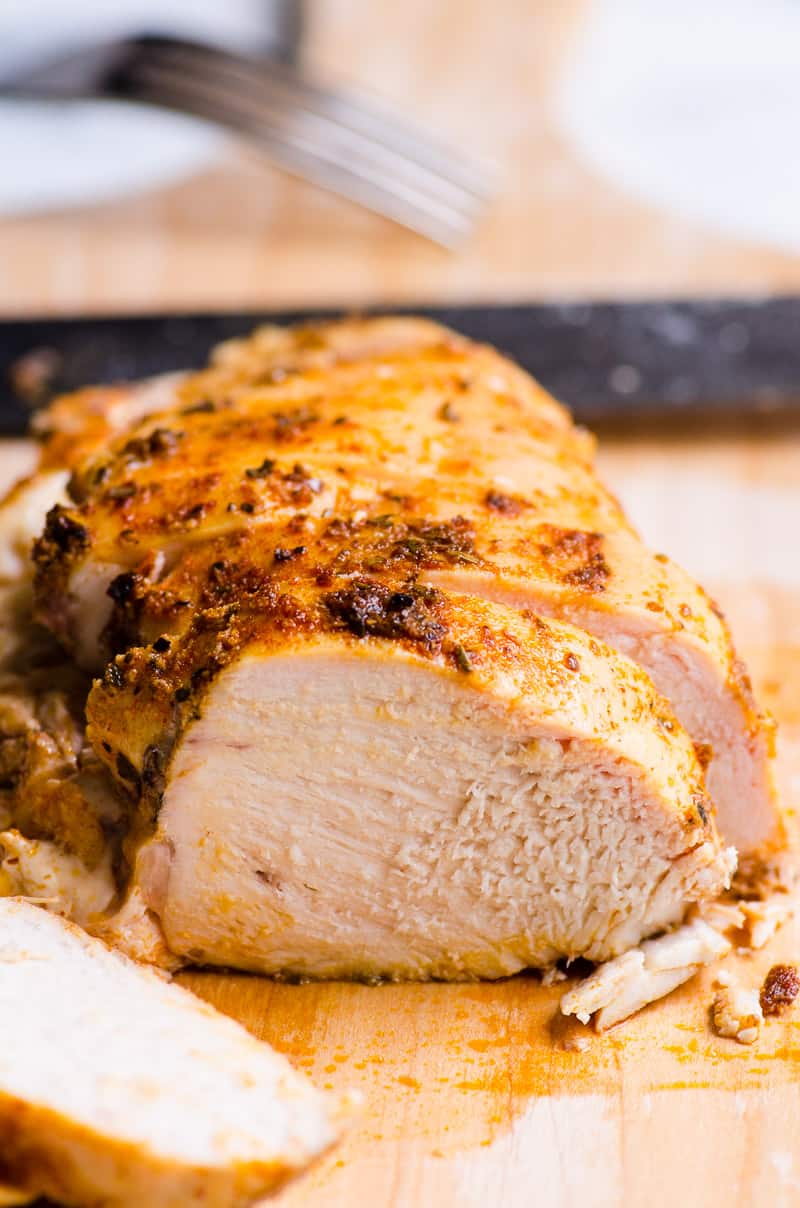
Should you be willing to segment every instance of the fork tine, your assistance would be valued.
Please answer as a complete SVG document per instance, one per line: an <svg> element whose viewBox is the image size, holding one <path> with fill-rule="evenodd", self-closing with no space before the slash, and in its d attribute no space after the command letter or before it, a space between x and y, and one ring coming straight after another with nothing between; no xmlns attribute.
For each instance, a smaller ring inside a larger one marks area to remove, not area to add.
<svg viewBox="0 0 800 1208"><path fill-rule="evenodd" d="M451 246L469 231L480 207L480 199L436 175L422 169L371 141L359 132L332 122L329 117L297 110L296 104L268 89L230 89L227 74L217 70L216 55L202 58L203 70L198 79L198 56L181 54L155 55L149 45L126 72L125 91L156 103L187 109L201 117L224 121L235 128L257 134L281 163L363 203L367 202L386 215ZM337 140L326 144L326 136Z"/></svg>
<svg viewBox="0 0 800 1208"><path fill-rule="evenodd" d="M258 87L271 87L275 92L282 90L299 106L322 116L329 115L352 130L357 131L412 160L481 197L488 197L491 193L489 166L480 166L400 117L387 105L374 98L321 87L283 64L266 64L221 49L200 44L161 41L148 44L165 56L180 54L196 58L198 67L211 67L218 72L227 71Z"/></svg>
<svg viewBox="0 0 800 1208"><path fill-rule="evenodd" d="M287 129L281 131L280 122L272 121L267 123L230 105L230 95L209 99L206 80L200 85L188 78L160 74L154 70L151 82L142 81L128 94L151 103L190 112L202 118L222 123L258 138L282 166L383 214L448 247L456 246L473 226L473 216L396 180L388 183L385 173L363 162L345 165L338 154Z"/></svg>
<svg viewBox="0 0 800 1208"><path fill-rule="evenodd" d="M346 134L348 153L368 153L372 160L384 162L387 171L395 178L405 175L416 189L423 189L441 196L446 194L455 207L472 213L484 199L482 195L470 191L444 175L440 169L427 166L377 139L353 128L330 114L307 106L296 89L289 89L271 72L213 48L198 47L193 44L169 44L165 46L155 43L148 46L139 63L140 70L151 71L157 63L176 72L200 77L212 88L212 81L218 82L220 91L226 82L239 98L246 87L246 94L265 108L278 105L283 112L303 112L319 124L320 139L341 138Z"/></svg>

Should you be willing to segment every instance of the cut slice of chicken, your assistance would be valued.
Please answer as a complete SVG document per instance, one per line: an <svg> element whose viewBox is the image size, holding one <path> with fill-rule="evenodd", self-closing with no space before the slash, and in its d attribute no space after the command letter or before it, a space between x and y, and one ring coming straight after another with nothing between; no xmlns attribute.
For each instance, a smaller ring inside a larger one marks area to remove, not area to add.
<svg viewBox="0 0 800 1208"><path fill-rule="evenodd" d="M236 610L214 607L199 612L185 637L119 656L92 690L88 707L90 740L136 803L135 824L127 848L135 890L161 925L169 949L184 960L314 976L491 978L581 955L600 960L681 919L690 902L713 895L729 882L734 858L719 845L692 745L642 671L578 629L477 600L360 579L320 594L317 588L267 589Z"/></svg>
<svg viewBox="0 0 800 1208"><path fill-rule="evenodd" d="M325 1150L336 1138L335 1105L292 1070L288 1062L227 1017L86 936L75 927L23 901L0 898L0 1028L7 1039L0 1052L0 1178L17 1187L73 1205L102 1203L117 1208L184 1208L189 1203L218 1208L245 1204L276 1188Z"/></svg>
<svg viewBox="0 0 800 1208"><path fill-rule="evenodd" d="M592 444L527 376L491 350L478 348L436 326L413 320L373 320L281 333L271 329L220 351L216 366L175 385L172 411L150 419L83 464L72 480L77 506L54 512L39 550L39 607L45 619L86 665L98 670L108 653L100 639L113 605L107 594L115 578L133 573L154 584L196 547L255 541L254 531L281 532L273 547L291 551L316 538L330 517L346 524L400 523L422 551L416 568L421 579L571 621L643 664L709 762L708 779L724 835L746 853L784 842L772 779L772 727L760 713L722 617L702 591L666 558L647 552L592 469ZM417 531L458 518L468 525L470 548L449 561L420 546ZM187 611L195 598L190 589L181 598Z"/></svg>

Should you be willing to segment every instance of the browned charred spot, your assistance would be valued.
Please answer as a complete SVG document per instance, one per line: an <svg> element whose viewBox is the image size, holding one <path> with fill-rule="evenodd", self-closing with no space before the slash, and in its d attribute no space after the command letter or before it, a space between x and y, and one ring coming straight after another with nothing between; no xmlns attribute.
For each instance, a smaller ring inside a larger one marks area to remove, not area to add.
<svg viewBox="0 0 800 1208"><path fill-rule="evenodd" d="M307 551L307 546L300 545L292 548L277 547L274 552L274 560L278 563L283 563L295 560L303 556Z"/></svg>
<svg viewBox="0 0 800 1208"><path fill-rule="evenodd" d="M451 520L439 523L424 521L405 525L405 533L392 546L392 557L405 559L422 564L430 562L477 563L478 559L475 553L475 536L472 522L459 515Z"/></svg>
<svg viewBox="0 0 800 1208"><path fill-rule="evenodd" d="M175 449L185 433L158 426L147 437L133 437L122 447L121 454L125 460L132 463L145 463L155 458L170 455Z"/></svg>
<svg viewBox="0 0 800 1208"><path fill-rule="evenodd" d="M110 468L106 463L97 467L87 475L76 471L71 474L66 487L67 495L74 504L81 505L89 498L92 488L99 486L108 478L111 472Z"/></svg>
<svg viewBox="0 0 800 1208"><path fill-rule="evenodd" d="M456 409L451 401L446 401L439 409L438 414L439 418L445 422L450 423L459 423L461 420L461 416Z"/></svg>
<svg viewBox="0 0 800 1208"><path fill-rule="evenodd" d="M245 472L246 477L250 479L259 479L267 477L272 473L275 467L275 460L266 456L259 466L247 468Z"/></svg>
<svg viewBox="0 0 800 1208"><path fill-rule="evenodd" d="M649 611L656 612L663 612L664 608L662 604L656 601L651 600L646 603L646 607Z"/></svg>
<svg viewBox="0 0 800 1208"><path fill-rule="evenodd" d="M118 751L115 763L117 775L124 781L130 784L134 787L138 788L140 784L140 776L138 771L127 756Z"/></svg>
<svg viewBox="0 0 800 1208"><path fill-rule="evenodd" d="M34 560L41 569L51 565L63 555L71 555L86 548L89 543L89 531L85 526L75 519L60 505L55 505L47 514L43 535L34 543L33 554Z"/></svg>
<svg viewBox="0 0 800 1208"><path fill-rule="evenodd" d="M214 504L207 501L201 501L193 504L188 504L178 508L167 518L167 527L179 526L192 527L197 525Z"/></svg>
<svg viewBox="0 0 800 1208"><path fill-rule="evenodd" d="M708 768L713 757L713 747L710 743L704 742L694 742L693 745L696 757L704 771Z"/></svg>
<svg viewBox="0 0 800 1208"><path fill-rule="evenodd" d="M782 1015L793 1003L800 991L800 977L795 966L782 964L773 966L768 972L760 991L759 999L762 1010L765 1016Z"/></svg>
<svg viewBox="0 0 800 1208"><path fill-rule="evenodd" d="M660 563L665 564L669 561L668 556L662 553L656 553L653 558Z"/></svg>
<svg viewBox="0 0 800 1208"><path fill-rule="evenodd" d="M434 589L412 585L406 590L396 591L386 585L368 580L361 580L344 589L325 595L322 601L329 614L357 637L375 636L409 641L431 651L439 651L447 629L441 618L444 598Z"/></svg>
<svg viewBox="0 0 800 1208"><path fill-rule="evenodd" d="M137 576L132 572L123 572L115 577L108 586L106 593L115 603L122 604L127 602L133 593L136 586Z"/></svg>
<svg viewBox="0 0 800 1208"><path fill-rule="evenodd" d="M301 435L311 426L319 421L319 415L307 407L301 407L283 412L275 412L272 416L273 426L272 435L273 439L279 442L289 442L296 439Z"/></svg>
<svg viewBox="0 0 800 1208"><path fill-rule="evenodd" d="M550 525L541 525L538 531L542 540L538 547L542 556L553 568L565 584L591 592L602 592L611 573L603 553L603 537L600 533L563 529Z"/></svg>
<svg viewBox="0 0 800 1208"><path fill-rule="evenodd" d="M219 559L212 563L209 568L208 577L210 584L221 586L226 584L229 581L232 567L230 562L224 559Z"/></svg>
<svg viewBox="0 0 800 1208"><path fill-rule="evenodd" d="M567 652L564 656L562 661L565 667L572 672L580 672L580 664L578 658L571 652Z"/></svg>
<svg viewBox="0 0 800 1208"><path fill-rule="evenodd" d="M685 603L681 603L678 610L681 617L688 619L692 618L693 614L691 607Z"/></svg>
<svg viewBox="0 0 800 1208"><path fill-rule="evenodd" d="M351 574L366 569L372 572L384 570L404 564L414 569L459 564L480 565L480 559L475 552L473 524L461 516L441 523L424 520L409 522L393 514L386 513L362 521L335 519L327 527L322 536L323 545L342 542L342 547L334 554L330 567L336 574Z"/></svg>
<svg viewBox="0 0 800 1208"><path fill-rule="evenodd" d="M484 499L484 503L489 509L506 515L513 516L518 515L527 505L524 501L503 493L493 489L486 492Z"/></svg>
<svg viewBox="0 0 800 1208"><path fill-rule="evenodd" d="M109 585L106 593L115 603L101 637L104 648L114 654L121 653L143 643L142 628L142 617L146 613L154 618L161 614L168 617L175 600L169 593L155 589L145 573L123 572L114 578Z"/></svg>
<svg viewBox="0 0 800 1208"><path fill-rule="evenodd" d="M171 647L171 641L165 636L161 636L152 643L153 650L157 653L165 653L169 651Z"/></svg>
<svg viewBox="0 0 800 1208"><path fill-rule="evenodd" d="M116 485L108 489L103 497L103 501L118 505L134 497L137 493L137 485L133 482L129 480L121 484Z"/></svg>
<svg viewBox="0 0 800 1208"><path fill-rule="evenodd" d="M300 512L289 518L286 525L286 532L293 534L303 533L307 528L312 527L313 523L307 514Z"/></svg>
<svg viewBox="0 0 800 1208"><path fill-rule="evenodd" d="M322 538L337 541L350 539L358 530L358 526L355 521L345 519L340 517L335 517L328 525L322 534Z"/></svg>
<svg viewBox="0 0 800 1208"><path fill-rule="evenodd" d="M314 496L320 493L324 487L320 479L308 473L301 464L297 463L290 472L284 473L281 477L285 494L291 502L297 505L305 506L311 502Z"/></svg>

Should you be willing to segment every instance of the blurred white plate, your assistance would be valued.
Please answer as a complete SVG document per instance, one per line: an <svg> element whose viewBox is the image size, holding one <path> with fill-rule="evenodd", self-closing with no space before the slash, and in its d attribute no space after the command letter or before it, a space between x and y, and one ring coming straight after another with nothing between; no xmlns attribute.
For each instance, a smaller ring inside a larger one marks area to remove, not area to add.
<svg viewBox="0 0 800 1208"><path fill-rule="evenodd" d="M640 0L593 0L556 99L556 116L574 148L619 188L654 205L715 229L800 252L800 155L796 146L800 107L800 4L793 0L670 0L669 4L644 3Z"/></svg>
<svg viewBox="0 0 800 1208"><path fill-rule="evenodd" d="M191 118L141 106L107 102L57 104L0 100L0 213L11 215L107 201L162 186L192 174L216 159L227 139L218 129ZM274 40L279 0L144 0L75 0L67 6L62 0L0 0L0 68L39 61L75 44L130 34L163 32L216 41L234 48L266 47Z"/></svg>

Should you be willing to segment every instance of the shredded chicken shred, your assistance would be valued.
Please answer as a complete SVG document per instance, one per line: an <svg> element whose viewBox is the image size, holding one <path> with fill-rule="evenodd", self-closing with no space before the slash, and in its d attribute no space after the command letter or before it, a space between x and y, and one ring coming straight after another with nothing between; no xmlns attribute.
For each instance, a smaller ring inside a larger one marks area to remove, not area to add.
<svg viewBox="0 0 800 1208"><path fill-rule="evenodd" d="M588 1023L593 1016L596 1031L604 1031L635 1013L650 1003L663 997L695 975L702 967L722 958L731 950L731 942L699 917L674 931L655 940L650 940L604 964L561 998L561 1012L566 1015L574 1015L583 1023Z"/></svg>

